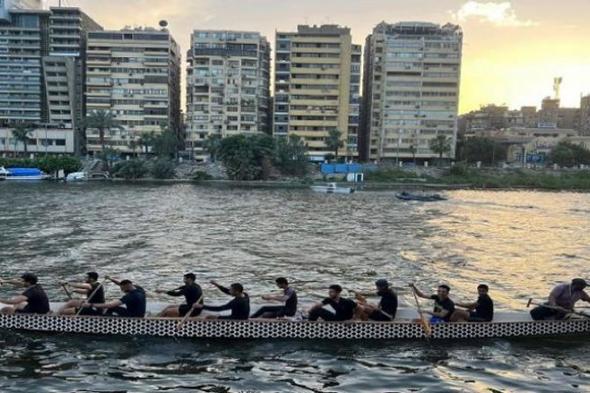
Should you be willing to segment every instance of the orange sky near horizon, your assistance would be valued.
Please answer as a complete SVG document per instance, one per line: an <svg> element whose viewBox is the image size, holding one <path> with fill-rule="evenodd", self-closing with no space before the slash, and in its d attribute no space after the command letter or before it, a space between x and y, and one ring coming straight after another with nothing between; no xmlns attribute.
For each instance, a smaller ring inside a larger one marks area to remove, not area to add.
<svg viewBox="0 0 590 393"><path fill-rule="evenodd" d="M339 24L351 27L354 43L364 44L364 39L378 22L421 21L461 24L464 32L464 46L460 109L463 113L489 103L505 104L515 109L523 105L540 105L542 98L553 94L553 77L564 77L561 93L562 106L579 107L581 94L590 94L590 25L587 21L590 11L590 0L563 0L558 3L552 0L323 0L62 0L63 5L80 7L107 29L119 29L125 26L157 26L159 19L168 20L170 30L181 46L183 57L189 47L191 30L196 29L223 29L260 31L274 44L275 30L291 31L296 29L297 24ZM58 0L48 0L49 5L57 5Z"/></svg>

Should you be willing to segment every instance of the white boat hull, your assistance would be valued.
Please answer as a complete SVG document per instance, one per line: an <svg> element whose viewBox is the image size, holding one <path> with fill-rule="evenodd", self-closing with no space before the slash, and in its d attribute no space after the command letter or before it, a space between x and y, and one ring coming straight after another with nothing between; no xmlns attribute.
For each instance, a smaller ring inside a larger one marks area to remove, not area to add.
<svg viewBox="0 0 590 393"><path fill-rule="evenodd" d="M13 330L42 332L134 336L147 336L201 338L279 339L424 339L425 335L422 325L411 320L401 318L417 316L413 310L400 310L400 318L393 322L365 322L359 321L337 322L323 322L276 320L255 320L239 321L190 319L178 332L176 328L180 319L151 317L141 318L99 317L86 316L82 317L43 315L0 315L0 328ZM507 313L500 316L498 321L483 323L449 323L432 325L432 339L463 339L583 335L590 335L590 318L562 321L531 321L527 313Z"/></svg>

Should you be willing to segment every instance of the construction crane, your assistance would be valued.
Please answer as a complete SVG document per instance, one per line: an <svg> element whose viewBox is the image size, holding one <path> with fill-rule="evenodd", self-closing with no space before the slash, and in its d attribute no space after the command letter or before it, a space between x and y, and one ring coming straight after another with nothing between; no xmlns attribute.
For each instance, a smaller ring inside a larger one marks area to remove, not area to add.
<svg viewBox="0 0 590 393"><path fill-rule="evenodd" d="M558 77L554 78L553 88L554 92L554 99L559 100L560 98L560 93L561 85L563 81L563 78L561 77Z"/></svg>

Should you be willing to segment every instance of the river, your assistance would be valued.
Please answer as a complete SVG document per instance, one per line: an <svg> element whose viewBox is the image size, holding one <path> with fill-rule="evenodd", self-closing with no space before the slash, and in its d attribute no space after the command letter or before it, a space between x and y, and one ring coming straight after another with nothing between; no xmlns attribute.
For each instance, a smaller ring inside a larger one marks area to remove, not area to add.
<svg viewBox="0 0 590 393"><path fill-rule="evenodd" d="M363 192L349 196L315 194L305 190L262 190L200 187L192 185L56 184L0 184L0 276L14 276L28 270L38 273L52 300L65 300L57 281L79 277L91 270L131 279L149 290L178 287L183 272L194 271L210 303L227 299L206 282L242 282L253 297L275 290L274 277L289 276L303 299L320 300L329 284L339 283L348 289L371 289L376 278L386 277L401 289L402 300L411 305L406 283L415 282L426 291L443 282L450 284L454 300L473 300L480 281L489 284L497 309L525 309L528 297L543 298L554 284L579 276L587 277L590 264L590 195L574 193L451 191L447 202L428 204L399 202L391 192ZM494 340L434 343L420 342L342 342L183 340L144 338L114 338L14 333L0 330L0 392L154 392L375 392L414 391L427 392L590 391L590 342L585 338ZM118 287L108 286L107 297L119 297ZM15 292L2 286L0 298ZM156 300L170 300L157 294Z"/></svg>

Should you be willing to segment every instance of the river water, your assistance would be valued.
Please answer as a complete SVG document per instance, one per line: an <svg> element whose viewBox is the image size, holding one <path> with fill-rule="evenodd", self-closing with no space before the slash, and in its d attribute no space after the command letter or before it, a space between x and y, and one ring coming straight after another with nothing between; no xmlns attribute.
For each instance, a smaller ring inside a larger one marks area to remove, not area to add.
<svg viewBox="0 0 590 393"><path fill-rule="evenodd" d="M401 289L402 300L411 305L405 286L413 281L426 291L441 282L449 283L455 300L473 300L478 283L488 283L498 309L524 309L529 297L543 298L554 284L578 276L587 277L590 264L590 194L566 193L449 191L449 201L435 204L405 203L395 200L393 192L365 192L347 196L315 194L305 190L262 190L200 187L191 185L47 184L4 184L0 184L0 276L15 276L26 270L37 272L53 300L65 300L57 281L79 277L91 270L131 279L149 290L178 286L183 272L195 271L210 303L227 300L206 282L213 279L223 283L242 282L253 297L274 290L273 279L284 274L292 280L303 299L320 300L329 284L339 283L348 289L370 289L377 277L386 277ZM143 338L117 338L23 334L0 330L0 392L154 392L383 392L414 391L427 392L590 391L590 343L587 338L496 340L433 343L417 342L341 342L182 340ZM116 286L109 286L107 296L115 298L120 295ZM15 293L8 288L1 287L0 298Z"/></svg>

